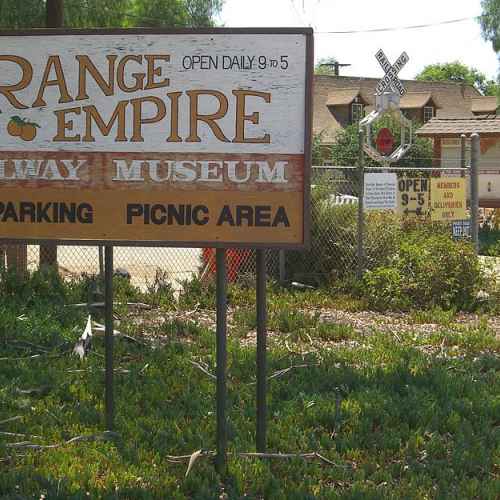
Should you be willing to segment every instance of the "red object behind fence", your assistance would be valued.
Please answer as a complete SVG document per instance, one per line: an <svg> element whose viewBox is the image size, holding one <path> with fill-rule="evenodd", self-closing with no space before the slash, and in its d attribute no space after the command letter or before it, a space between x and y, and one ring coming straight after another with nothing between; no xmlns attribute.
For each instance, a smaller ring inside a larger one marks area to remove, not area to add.
<svg viewBox="0 0 500 500"><path fill-rule="evenodd" d="M233 282L237 279L240 269L245 263L251 255L251 250L245 249L228 249L226 253L227 273L228 282ZM215 249L211 248L203 248L202 253L202 258L205 265L206 274L215 274L216 270L216 266Z"/></svg>

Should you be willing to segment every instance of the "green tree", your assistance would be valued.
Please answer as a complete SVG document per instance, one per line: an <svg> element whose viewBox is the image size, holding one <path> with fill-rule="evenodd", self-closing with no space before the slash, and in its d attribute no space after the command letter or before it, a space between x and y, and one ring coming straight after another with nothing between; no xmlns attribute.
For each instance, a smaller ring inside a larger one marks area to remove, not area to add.
<svg viewBox="0 0 500 500"><path fill-rule="evenodd" d="M357 165L359 151L358 128L358 124L353 124L338 132L335 143L331 146L330 157L334 164L346 166L353 165ZM412 129L412 146L404 158L394 165L417 169L420 167L428 167L432 166L433 150L431 140L418 137L414 134L420 125L414 123ZM376 123L372 130L373 137L376 137L378 132L382 127L386 127L390 129L395 139L395 143L398 144L401 136L399 123L393 117L387 116ZM381 166L376 162L365 155L365 165L372 167Z"/></svg>
<svg viewBox="0 0 500 500"><path fill-rule="evenodd" d="M427 81L443 81L462 82L473 86L484 95L497 95L498 91L498 85L494 80L490 80L481 72L474 68L471 68L457 61L449 63L439 63L428 65L416 76L416 80Z"/></svg>
<svg viewBox="0 0 500 500"><path fill-rule="evenodd" d="M335 75L334 64L338 62L335 57L325 57L327 58L322 58L318 60L317 64L315 65L314 72L317 75L331 75L329 76Z"/></svg>
<svg viewBox="0 0 500 500"><path fill-rule="evenodd" d="M493 49L497 52L500 52L500 0L482 0L481 4L483 12L479 19L481 25L483 37L487 40L492 42Z"/></svg>
<svg viewBox="0 0 500 500"><path fill-rule="evenodd" d="M64 0L64 23L66 27L76 28L95 27L136 27L140 26L155 27L194 27L213 26L215 22L215 17L219 14L223 4L223 0ZM46 0L0 0L0 28L5 29L40 28L45 27L46 16L45 9Z"/></svg>
<svg viewBox="0 0 500 500"><path fill-rule="evenodd" d="M221 10L223 4L223 0L134 0L130 2L132 8L129 17L131 24L137 26L159 26L166 25L174 27L209 27L215 25L215 18Z"/></svg>

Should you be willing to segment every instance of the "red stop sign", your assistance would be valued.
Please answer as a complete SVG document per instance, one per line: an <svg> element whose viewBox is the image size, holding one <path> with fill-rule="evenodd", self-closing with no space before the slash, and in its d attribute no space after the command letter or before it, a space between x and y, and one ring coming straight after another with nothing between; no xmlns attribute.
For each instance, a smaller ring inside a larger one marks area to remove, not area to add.
<svg viewBox="0 0 500 500"><path fill-rule="evenodd" d="M394 136L388 128L381 128L378 133L376 140L377 149L382 155L386 155L390 154L393 150L394 144Z"/></svg>

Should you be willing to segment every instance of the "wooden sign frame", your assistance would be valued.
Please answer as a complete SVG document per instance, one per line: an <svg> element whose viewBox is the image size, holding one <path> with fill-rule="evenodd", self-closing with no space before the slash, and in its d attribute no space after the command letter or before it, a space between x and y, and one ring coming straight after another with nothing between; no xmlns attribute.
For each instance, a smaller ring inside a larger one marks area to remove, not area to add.
<svg viewBox="0 0 500 500"><path fill-rule="evenodd" d="M174 30L152 29L99 29L79 30L47 29L23 31L0 31L0 41L6 37L58 37L68 35L96 37L103 37L115 35L140 36L212 35L216 36L229 35L274 35L278 36L293 35L301 35L305 37L305 58L304 135L302 200L302 236L301 241L288 242L274 241L265 241L265 237L255 241L224 241L211 238L207 235L195 240L175 240L167 241L160 239L151 239L139 240L130 238L124 239L104 239L72 237L67 238L49 237L14 237L10 234L0 234L0 243L22 243L29 244L52 243L59 245L93 245L173 247L260 248L303 249L310 247L310 180L312 133L312 96L313 74L313 31L309 28L270 28L266 29L240 28L215 28L213 29L182 29ZM10 190L21 189L25 191L29 189L29 185L22 187L9 188ZM200 234L207 233L207 228L199 227ZM0 197L5 187L0 181ZM273 191L269 191L269 198L272 202ZM0 153L7 150L0 144ZM68 154L72 153L71 147L67 147ZM65 150L66 144L60 149ZM182 144L178 149L182 151ZM55 226L54 233L58 232ZM199 193L203 191L192 191Z"/></svg>

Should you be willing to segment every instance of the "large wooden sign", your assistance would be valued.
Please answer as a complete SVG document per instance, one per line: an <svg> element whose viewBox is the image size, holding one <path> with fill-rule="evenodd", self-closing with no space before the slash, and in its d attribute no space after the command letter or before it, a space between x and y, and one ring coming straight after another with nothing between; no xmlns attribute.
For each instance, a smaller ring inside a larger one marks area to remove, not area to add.
<svg viewBox="0 0 500 500"><path fill-rule="evenodd" d="M312 31L308 29L256 30L221 30L163 32L142 30L0 33L0 238L13 240L53 240L85 243L106 241L118 244L197 246L302 247L307 245L311 118Z"/></svg>

